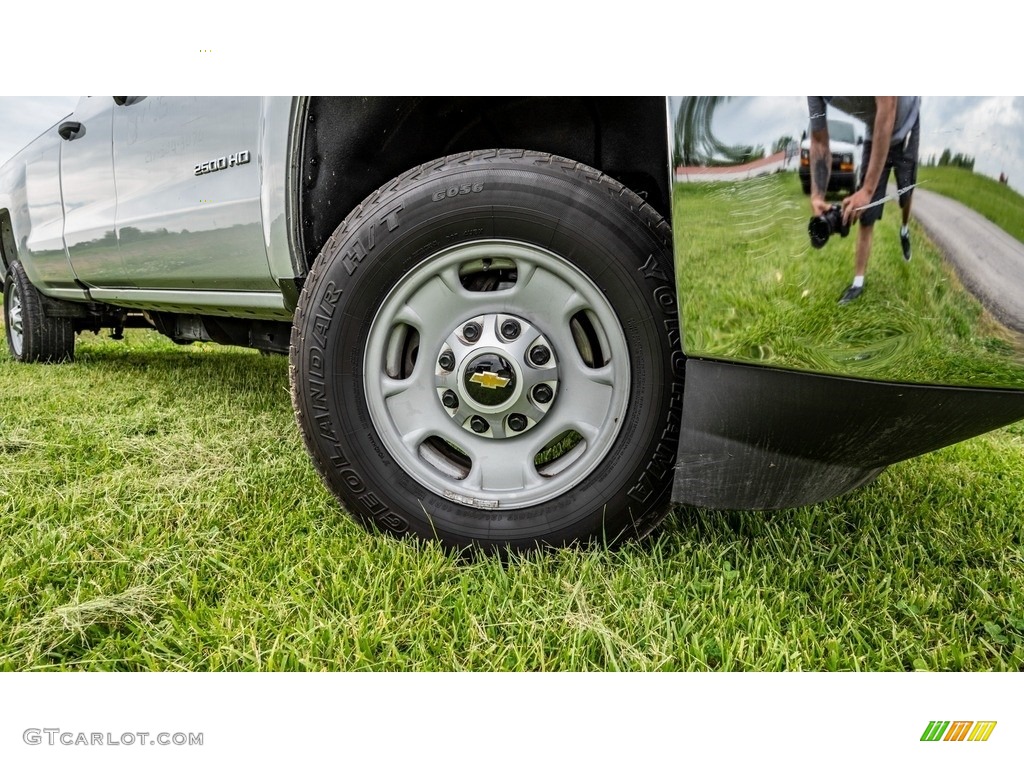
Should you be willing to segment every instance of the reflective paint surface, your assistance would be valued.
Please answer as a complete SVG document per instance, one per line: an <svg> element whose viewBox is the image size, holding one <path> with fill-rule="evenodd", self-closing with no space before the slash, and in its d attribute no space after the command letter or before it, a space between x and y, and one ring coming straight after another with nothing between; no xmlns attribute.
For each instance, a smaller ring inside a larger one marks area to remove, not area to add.
<svg viewBox="0 0 1024 768"><path fill-rule="evenodd" d="M281 275L293 275L287 237L285 189L291 98L82 97L73 111L0 167L0 206L10 217L12 243L32 283L49 297L87 301L86 288L99 291L92 298L128 297L125 306L152 308L166 303L169 310L260 317L289 317L268 260L271 256ZM219 163L222 157L226 166L217 172L196 176L195 169L205 162ZM58 126L72 120L83 127L62 140ZM231 164L230 158L243 155L247 162Z"/></svg>
<svg viewBox="0 0 1024 768"><path fill-rule="evenodd" d="M863 294L844 306L837 301L852 282L859 225L854 223L847 238L835 231L820 249L812 247L808 231L812 205L800 182L801 144L809 122L807 97L672 97L668 100L673 154L673 222L685 351L689 356L756 363L791 369L895 381L1024 389L1024 172L1024 99L922 99L917 187L913 191L909 233L912 258L905 260L900 237L901 210L895 199L884 203L882 218L874 226ZM852 122L859 152L868 126L829 105L828 118ZM826 202L839 205L851 191L840 187L827 193ZM897 191L891 173L888 192Z"/></svg>
<svg viewBox="0 0 1024 768"><path fill-rule="evenodd" d="M256 97L149 97L115 109L113 125L114 168L117 181L117 231L126 284L151 289L238 291L269 291L277 288L268 266L261 209L260 164L256 154L260 146L261 100ZM195 167L223 159L225 167L220 172L196 175ZM248 151L251 162L227 166L226 158Z"/></svg>
<svg viewBox="0 0 1024 768"><path fill-rule="evenodd" d="M83 129L76 139L61 142L60 182L64 215L64 240L75 276L85 285L125 285L125 271L119 250L115 228L116 206L116 189L112 156L111 129L115 105L111 97L82 97L70 119L82 123Z"/></svg>

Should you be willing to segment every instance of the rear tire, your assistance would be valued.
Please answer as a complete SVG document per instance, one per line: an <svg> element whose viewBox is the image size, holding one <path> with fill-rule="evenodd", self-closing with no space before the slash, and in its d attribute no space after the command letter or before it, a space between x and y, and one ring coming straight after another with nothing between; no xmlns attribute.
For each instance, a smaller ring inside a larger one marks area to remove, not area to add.
<svg viewBox="0 0 1024 768"><path fill-rule="evenodd" d="M16 261L10 266L4 288L4 320L9 351L14 359L23 362L62 362L74 360L75 333L71 319L47 317L44 311L43 298L29 280L20 261Z"/></svg>
<svg viewBox="0 0 1024 768"><path fill-rule="evenodd" d="M304 285L295 317L290 354L293 401L299 425L319 472L349 512L367 526L441 541L450 548L519 549L597 539L610 543L646 533L667 513L681 409L683 356L680 350L669 227L653 209L619 183L586 166L542 153L502 150L456 155L413 169L369 197L329 238Z"/></svg>

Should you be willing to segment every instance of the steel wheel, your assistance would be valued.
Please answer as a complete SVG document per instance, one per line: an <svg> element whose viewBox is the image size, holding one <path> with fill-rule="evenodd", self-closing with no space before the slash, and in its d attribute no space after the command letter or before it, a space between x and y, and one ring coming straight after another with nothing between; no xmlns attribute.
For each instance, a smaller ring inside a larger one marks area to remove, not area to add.
<svg viewBox="0 0 1024 768"><path fill-rule="evenodd" d="M12 355L17 358L21 356L23 351L23 311L21 297L16 283L13 283L8 293L6 304L7 308L8 336Z"/></svg>
<svg viewBox="0 0 1024 768"><path fill-rule="evenodd" d="M516 509L549 501L581 482L605 456L618 433L629 396L629 356L621 324L603 294L581 270L552 253L534 245L494 240L459 245L442 251L403 277L372 320L364 364L368 377L366 395L373 422L395 460L422 485L450 500L475 507Z"/></svg>

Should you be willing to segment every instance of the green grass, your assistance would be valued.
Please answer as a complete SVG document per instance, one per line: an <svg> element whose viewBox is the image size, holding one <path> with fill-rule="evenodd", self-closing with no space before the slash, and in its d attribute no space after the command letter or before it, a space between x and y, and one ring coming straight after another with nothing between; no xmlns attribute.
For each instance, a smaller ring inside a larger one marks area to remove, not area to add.
<svg viewBox="0 0 1024 768"><path fill-rule="evenodd" d="M285 359L207 345L179 348L151 333L130 330L124 343L83 334L72 365L25 366L0 356L0 669L236 670L548 670L1019 669L1024 663L1024 459L1024 426L1017 425L893 467L872 485L841 500L769 514L677 510L654 538L611 552L600 547L536 553L504 564L490 557L463 563L435 545L369 535L343 515L310 466L292 418Z"/></svg>
<svg viewBox="0 0 1024 768"><path fill-rule="evenodd" d="M913 261L904 263L898 238L899 208L890 202L876 229L864 296L846 307L837 306L837 300L853 277L856 226L846 239L835 234L821 250L811 248L807 232L809 205L793 173L766 176L739 183L697 183L677 186L673 212L677 225L677 256L682 264L679 281L687 353L863 377L954 384L1024 387L1024 344L1019 336L1001 327L963 287L932 244L912 220Z"/></svg>
<svg viewBox="0 0 1024 768"><path fill-rule="evenodd" d="M1018 240L1024 243L1024 197L1008 186L988 177L958 167L924 167L919 170L919 182L924 189L953 198L981 214Z"/></svg>

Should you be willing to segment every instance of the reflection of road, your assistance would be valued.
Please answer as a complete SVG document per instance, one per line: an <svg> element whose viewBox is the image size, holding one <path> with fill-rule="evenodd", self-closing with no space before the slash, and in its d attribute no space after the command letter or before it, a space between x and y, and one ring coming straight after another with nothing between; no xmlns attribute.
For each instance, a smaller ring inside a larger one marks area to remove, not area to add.
<svg viewBox="0 0 1024 768"><path fill-rule="evenodd" d="M786 152L778 152L770 156L740 165L689 167L680 166L676 168L675 179L679 183L688 182L739 181L784 170L791 165L793 156L787 157Z"/></svg>
<svg viewBox="0 0 1024 768"><path fill-rule="evenodd" d="M1024 245L976 212L954 200L919 187L914 192L913 213L927 233L946 255L969 290L1004 324L1020 332L1024 332Z"/></svg>

